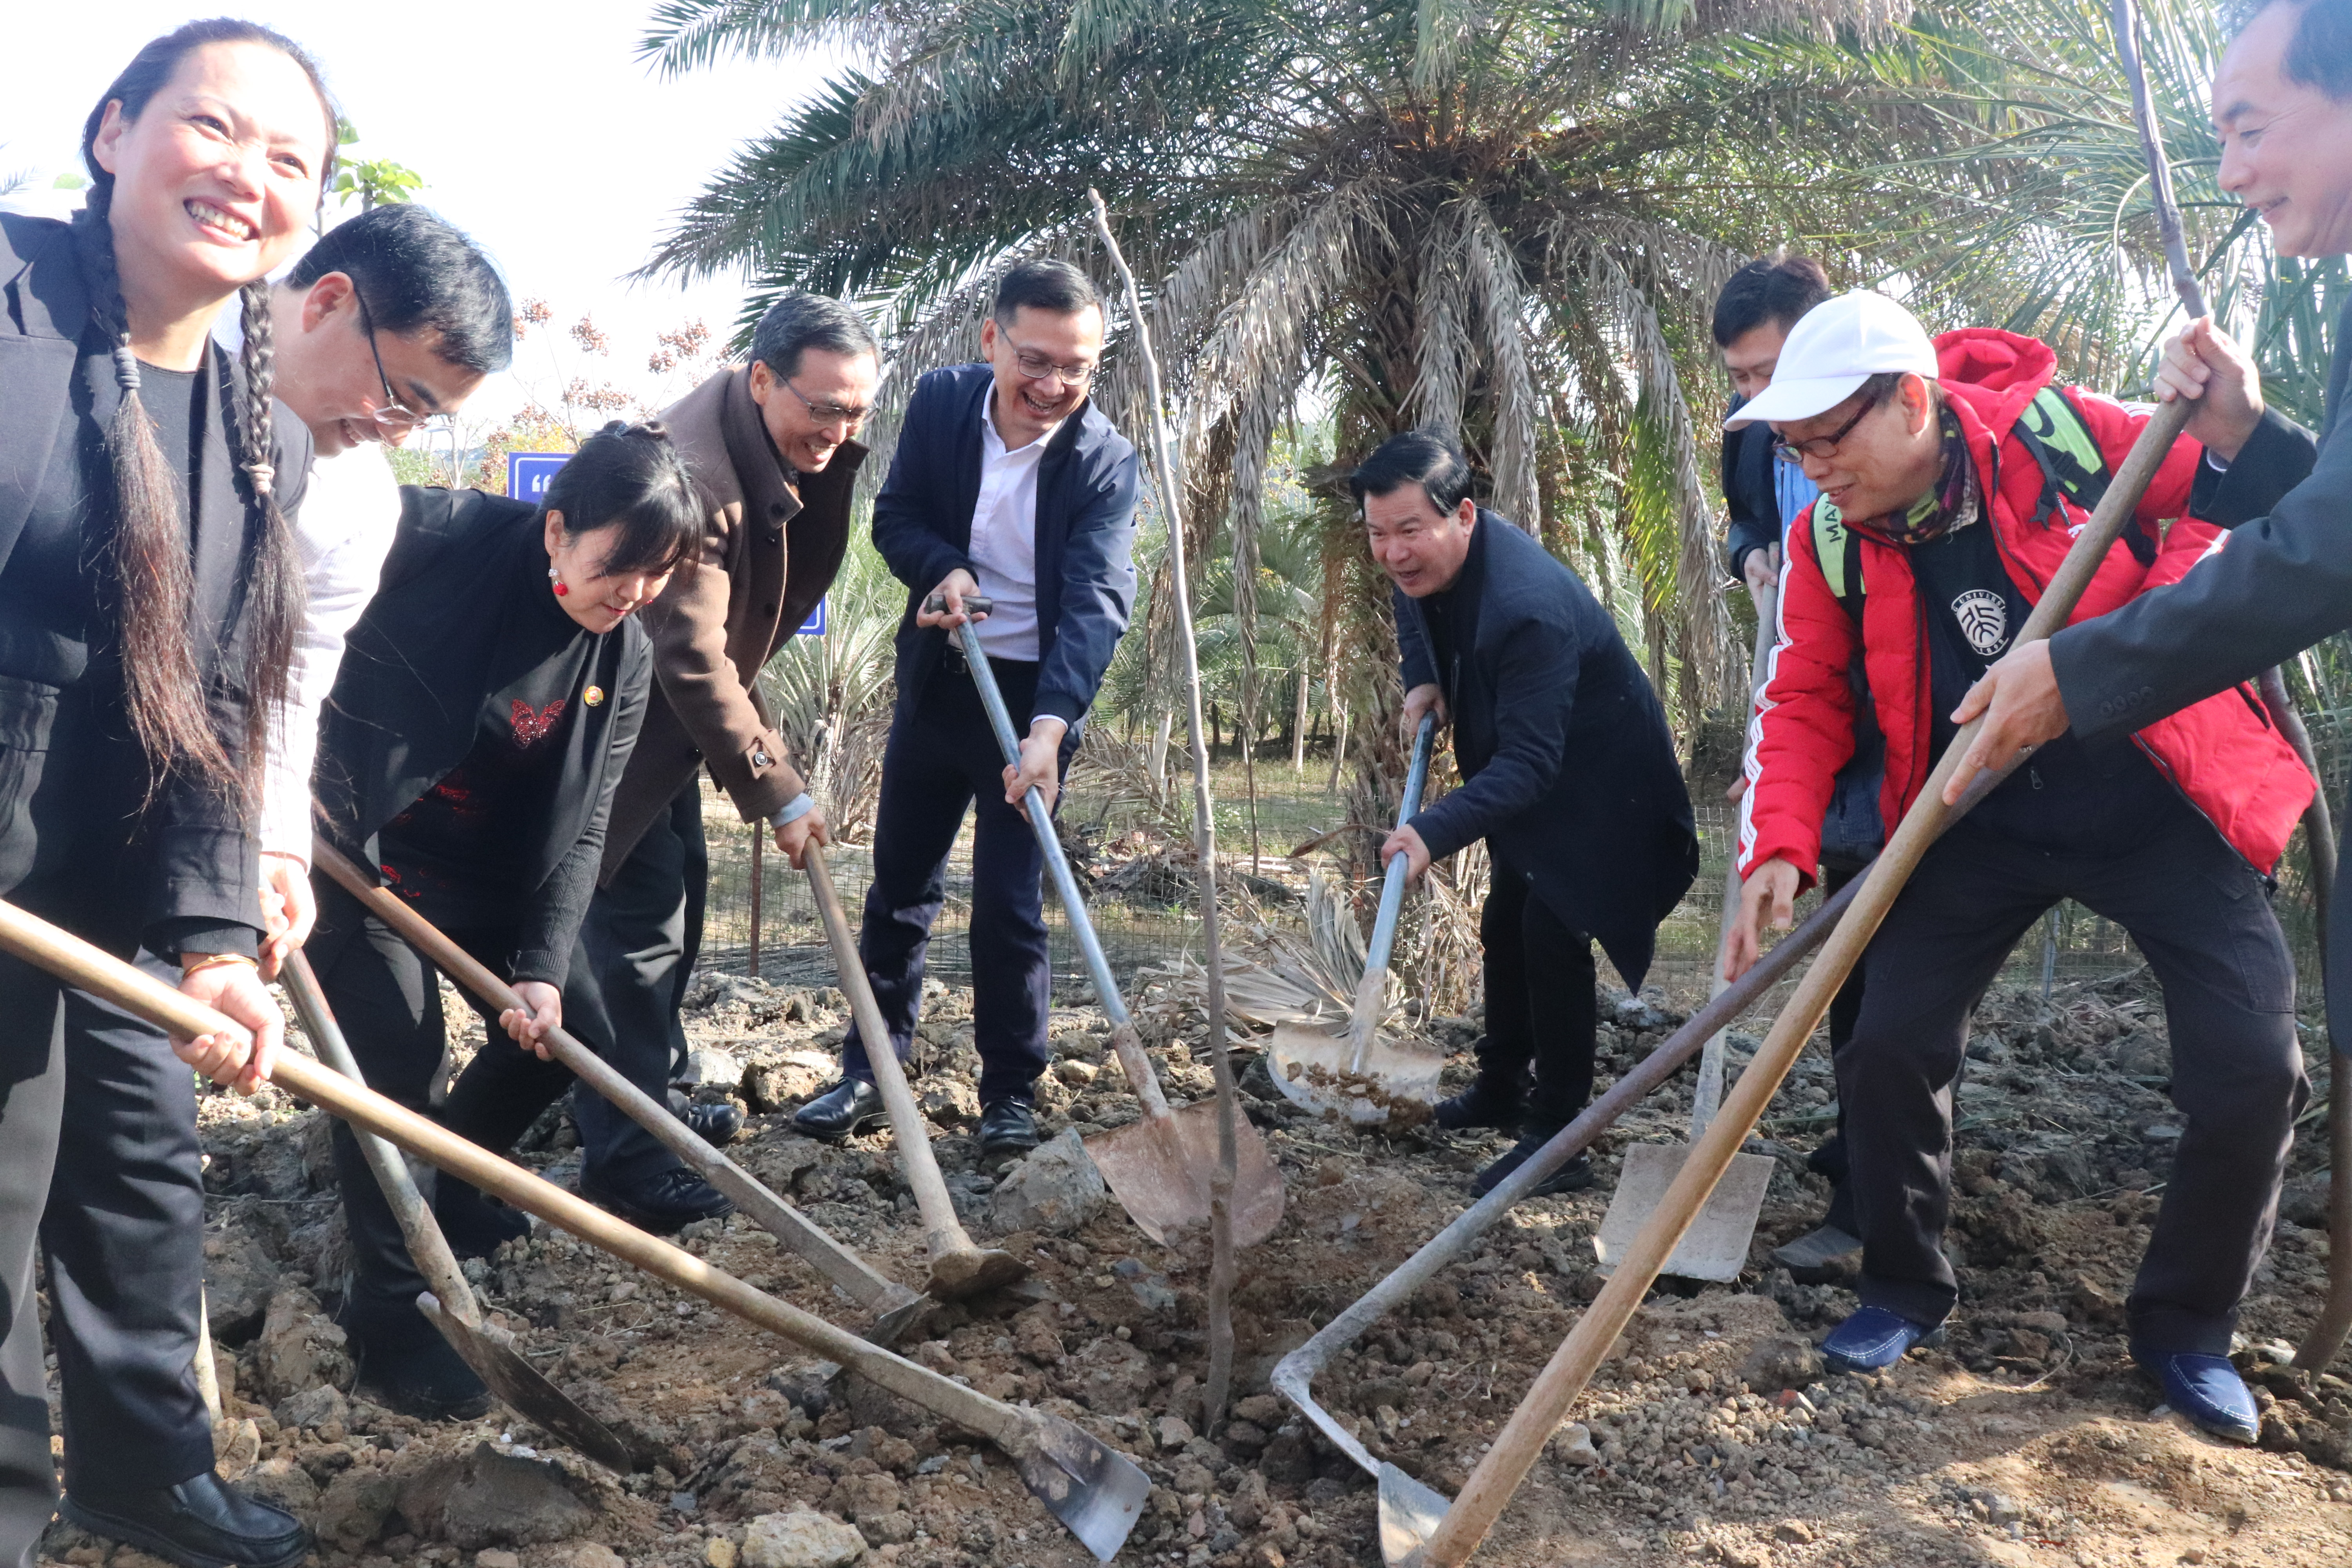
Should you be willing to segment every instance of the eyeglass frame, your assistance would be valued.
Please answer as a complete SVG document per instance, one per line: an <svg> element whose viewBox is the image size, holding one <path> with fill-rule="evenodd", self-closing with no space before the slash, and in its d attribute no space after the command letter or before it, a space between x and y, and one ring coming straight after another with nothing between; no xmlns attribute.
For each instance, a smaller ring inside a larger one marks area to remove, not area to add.
<svg viewBox="0 0 2352 1568"><path fill-rule="evenodd" d="M1827 461L1835 457L1841 445L1868 414L1889 400L1893 388L1883 388L1866 398L1862 407L1836 431L1827 436L1808 437L1802 441L1790 443L1776 431L1772 437L1772 450L1776 459L1791 466L1800 466L1805 455ZM1827 450L1816 450L1816 444L1827 442Z"/></svg>
<svg viewBox="0 0 2352 1568"><path fill-rule="evenodd" d="M404 435L428 426L435 420L446 416L437 413L421 414L406 405L394 390L382 362L372 315L360 290L354 286L352 294L361 315L363 329L387 403L384 407L371 412L370 418L383 431Z"/></svg>
<svg viewBox="0 0 2352 1568"><path fill-rule="evenodd" d="M1101 368L1098 363L1073 366L1055 362L1041 353L1013 343L1009 336L1001 334L1001 340L1010 349L1016 372L1026 380L1043 381L1050 375L1057 378L1064 386L1081 391L1087 389ZM1032 356L1042 362L1045 368L1033 373L1023 361Z"/></svg>
<svg viewBox="0 0 2352 1568"><path fill-rule="evenodd" d="M810 417L820 429L839 423L846 425L845 435L854 436L874 416L874 406L853 410L835 403L817 404L801 394L789 379L780 376L775 379L800 402Z"/></svg>

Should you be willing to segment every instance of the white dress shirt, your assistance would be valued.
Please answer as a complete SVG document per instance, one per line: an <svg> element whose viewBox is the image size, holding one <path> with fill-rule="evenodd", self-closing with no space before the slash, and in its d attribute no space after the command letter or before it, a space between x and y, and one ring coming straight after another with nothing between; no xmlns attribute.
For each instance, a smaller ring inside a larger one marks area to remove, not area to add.
<svg viewBox="0 0 2352 1568"><path fill-rule="evenodd" d="M287 707L282 726L271 726L258 831L260 851L290 855L309 865L312 840L311 786L320 710L335 681L348 633L373 597L399 520L402 503L385 448L372 443L315 460L293 531L309 597L289 673Z"/></svg>
<svg viewBox="0 0 2352 1568"><path fill-rule="evenodd" d="M1035 535L1039 466L1046 446L1059 426L1058 423L1022 447L1008 450L989 412L997 395L992 388L981 408L982 468L968 550L982 595L992 600L992 609L975 627L982 647L992 658L1034 662L1039 658Z"/></svg>

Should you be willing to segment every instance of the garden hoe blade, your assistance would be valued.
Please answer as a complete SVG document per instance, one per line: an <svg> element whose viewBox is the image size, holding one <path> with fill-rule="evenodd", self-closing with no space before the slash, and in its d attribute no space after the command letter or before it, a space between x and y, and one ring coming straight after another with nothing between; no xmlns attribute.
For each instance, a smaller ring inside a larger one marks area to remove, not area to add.
<svg viewBox="0 0 2352 1568"><path fill-rule="evenodd" d="M684 1291L859 1374L878 1387L990 1440L1014 1463L1025 1484L1105 1562L1119 1549L1149 1491L1149 1481L1132 1462L1059 1418L1004 1403L874 1344L742 1281L680 1247L646 1233L290 1049L278 1054L270 1079L279 1089ZM219 1037L250 1043L245 1027L112 955L0 900L0 947L181 1038Z"/></svg>
<svg viewBox="0 0 2352 1568"><path fill-rule="evenodd" d="M534 1368L507 1337L484 1322L475 1298L397 1148L373 1133L355 1129L364 1157L399 1225L413 1259L432 1288L418 1297L419 1309L499 1401L582 1453L625 1475L631 1468L627 1447ZM298 1017L321 1062L357 1085L365 1081L305 956L299 950L288 959L282 979Z"/></svg>
<svg viewBox="0 0 2352 1568"><path fill-rule="evenodd" d="M1168 1105L1099 942L1040 792L1033 787L1027 797L1028 816L1106 1016L1112 1025L1112 1048L1143 1112L1139 1122L1087 1140L1086 1147L1112 1194L1141 1231L1163 1246L1182 1231L1210 1223L1211 1177L1219 1161L1219 1130L1215 1103L1202 1100L1175 1111ZM1272 1233L1283 1213L1284 1193L1278 1166L1255 1125L1237 1119L1235 1181L1232 1204L1234 1245L1252 1246ZM965 660L1008 764L1018 765L1018 744L1008 710L971 624L959 628ZM985 615L989 601L967 597L965 605ZM936 596L928 608L945 607Z"/></svg>
<svg viewBox="0 0 2352 1568"><path fill-rule="evenodd" d="M1381 1463L1378 1478L1378 1523L1382 1561L1392 1568L1406 1562L1432 1536L1451 1503L1444 1495L1409 1476L1392 1463Z"/></svg>
<svg viewBox="0 0 2352 1568"><path fill-rule="evenodd" d="M1405 856L1398 855L1387 867L1380 905L1347 1031L1338 1037L1308 1025L1279 1025L1272 1035L1269 1076L1282 1094L1304 1108L1362 1125L1388 1121L1393 1110L1435 1103L1444 1058L1380 1039L1378 1028L1390 958L1409 868ZM1418 812L1429 766L1435 721L1434 712L1423 716L1416 736L1397 824L1402 826Z"/></svg>
<svg viewBox="0 0 2352 1568"><path fill-rule="evenodd" d="M1695 1143L1704 1134L1721 1102L1726 1069L1727 1038L1719 1028L1706 1042L1694 1090L1689 1144L1634 1144L1626 1149L1615 1191L1594 1241L1601 1274L1611 1272L1663 1201ZM1663 1272L1681 1278L1723 1283L1733 1281L1744 1268L1774 1165L1769 1157L1742 1153L1737 1156L1671 1255ZM1751 668L1751 702L1761 690L1777 632L1777 591L1767 587L1759 601L1759 625ZM1724 956L1738 912L1741 886L1736 855L1727 871L1710 1000L1725 993Z"/></svg>

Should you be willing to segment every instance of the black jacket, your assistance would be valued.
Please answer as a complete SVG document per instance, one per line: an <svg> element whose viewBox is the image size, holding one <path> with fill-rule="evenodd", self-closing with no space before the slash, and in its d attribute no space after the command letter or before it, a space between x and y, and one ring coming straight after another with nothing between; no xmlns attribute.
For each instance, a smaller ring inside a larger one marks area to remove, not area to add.
<svg viewBox="0 0 2352 1568"><path fill-rule="evenodd" d="M88 560L106 560L112 527L101 509L112 488L103 435L121 403L108 342L90 323L90 305L69 226L51 220L0 213L0 572L5 572L38 507L55 526L59 496L81 520ZM139 906L135 925L152 952L254 952L259 927L257 857L242 806L175 777L142 814L121 895ZM231 402L243 398L242 374L215 348L207 360L202 483L192 505L197 658L216 727L234 761L241 756L247 702L242 679L246 599L258 520L239 491L226 433ZM0 734L10 747L46 752L62 697L96 707L100 730L125 732L116 629L110 625L12 613L0 618ZM22 796L41 772L13 767L0 780L0 821L10 825L0 847L0 892L15 889L26 873L43 817ZM275 487L283 512L298 512L313 451L308 430L282 404L275 408ZM129 795L134 806L143 787L145 762L128 742L79 761L93 803L121 795L125 769L139 776ZM48 759L51 776L61 775L61 759ZM236 390L223 397L224 374ZM98 595L110 605L110 584Z"/></svg>
<svg viewBox="0 0 2352 1568"><path fill-rule="evenodd" d="M344 853L367 867L378 865L375 834L467 757L478 739L485 702L536 665L569 656L583 638L593 645L579 686L555 787L522 863L528 868L516 902L519 931L514 978L562 983L580 921L593 890L614 795L643 721L652 675L650 643L633 617L602 636L566 621L569 636L537 614L517 614L522 596L547 594L546 560L536 507L478 491L402 487L403 515L375 595L353 630L320 722L317 786L320 826ZM604 693L594 703L583 700L592 685Z"/></svg>
<svg viewBox="0 0 2352 1568"><path fill-rule="evenodd" d="M2352 307L2339 320L2322 434L2315 439L2284 418L2269 414L2223 476L2201 474L2192 505L2193 514L2233 530L2224 549L2197 564L2179 583L2146 594L2108 614L2062 630L2052 641L2051 658L2075 732L2089 741L2117 739L2283 661L2352 624ZM2338 1052L2352 1052L2352 918L2331 920L2326 969L2331 1034ZM2332 908L2344 911L2347 880L2340 870Z"/></svg>
<svg viewBox="0 0 2352 1568"><path fill-rule="evenodd" d="M1057 429L1043 455L1037 483L1035 549L1040 668L1032 714L1013 716L1016 728L1026 730L1025 720L1049 714L1066 721L1074 737L1127 626L1136 581L1130 556L1139 468L1136 450L1089 400ZM914 624L922 598L954 569L972 570L967 552L981 483L982 413L993 379L990 365L975 363L933 371L921 378L911 396L887 479L873 506L873 539L893 574L909 587L908 606L897 635L897 680L900 711L912 712L948 647L948 632Z"/></svg>
<svg viewBox="0 0 2352 1568"><path fill-rule="evenodd" d="M1720 480L1729 519L1726 560L1732 578L1745 581L1744 563L1748 552L1781 543L1783 521L1780 516L1771 428L1767 423L1758 422L1721 435ZM1744 399L1735 400L1726 414L1736 413Z"/></svg>
<svg viewBox="0 0 2352 1568"><path fill-rule="evenodd" d="M1671 912L1697 873L1698 853L1692 810L1663 709L1612 621L1573 572L1507 520L1481 508L1464 569L1452 592L1475 597L1472 642L1439 670L1421 601L1393 593L1405 687L1435 682L1447 696L1456 760L1465 784L1411 819L1433 857L1446 857L1483 836L1497 858L1530 875L1535 890L1564 923L1596 937L1628 985L1639 988L1653 955L1656 926Z"/></svg>

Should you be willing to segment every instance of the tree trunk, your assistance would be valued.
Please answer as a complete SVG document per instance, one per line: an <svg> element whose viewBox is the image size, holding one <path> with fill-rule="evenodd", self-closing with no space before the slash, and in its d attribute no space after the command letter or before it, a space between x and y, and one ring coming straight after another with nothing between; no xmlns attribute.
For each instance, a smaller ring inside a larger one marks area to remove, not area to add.
<svg viewBox="0 0 2352 1568"><path fill-rule="evenodd" d="M1150 768L1153 784L1155 801L1165 803L1168 797L1167 776L1167 759L1174 714L1172 708L1163 706L1153 732L1150 751Z"/></svg>
<svg viewBox="0 0 2352 1568"><path fill-rule="evenodd" d="M1311 686L1311 668L1302 661L1297 673L1297 691L1292 728L1292 763L1294 773L1303 773L1309 720L1309 700Z"/></svg>

